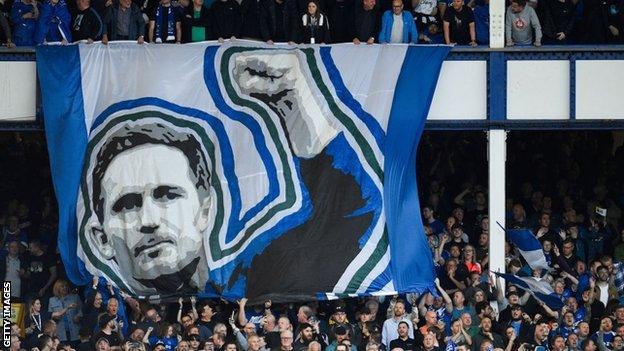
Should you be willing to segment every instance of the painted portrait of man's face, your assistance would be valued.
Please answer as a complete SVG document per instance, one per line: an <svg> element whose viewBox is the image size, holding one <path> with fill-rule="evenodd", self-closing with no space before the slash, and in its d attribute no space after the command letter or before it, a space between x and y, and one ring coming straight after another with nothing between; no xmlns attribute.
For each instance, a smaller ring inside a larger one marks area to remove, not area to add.
<svg viewBox="0 0 624 351"><path fill-rule="evenodd" d="M163 274L172 274L183 269L202 254L202 233L196 224L201 205L198 193L188 173L181 170L189 169L188 161L182 152L178 149L162 145L147 144L120 154L111 162L102 180L104 195L104 214L103 231L109 235L118 264L131 269L133 277L138 280L154 279Z"/></svg>
<svg viewBox="0 0 624 351"><path fill-rule="evenodd" d="M85 233L88 244L109 264L116 265L133 290L140 292L170 293L201 289L206 280L205 257L203 246L203 234L207 226L207 216L210 200L207 189L208 173L199 143L191 135L169 130L163 125L137 124L124 127L109 135L98 151L93 174L94 215Z"/></svg>

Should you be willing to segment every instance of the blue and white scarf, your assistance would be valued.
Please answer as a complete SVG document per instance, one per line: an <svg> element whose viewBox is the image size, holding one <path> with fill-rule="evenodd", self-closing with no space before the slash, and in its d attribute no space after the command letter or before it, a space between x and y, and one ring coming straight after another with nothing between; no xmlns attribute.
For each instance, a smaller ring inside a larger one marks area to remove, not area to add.
<svg viewBox="0 0 624 351"><path fill-rule="evenodd" d="M166 7L159 5L156 11L156 22L155 33L156 41L170 41L175 40L175 17L173 7L171 6ZM162 40L162 30L161 26L163 13L165 8L167 9L167 34L166 39Z"/></svg>

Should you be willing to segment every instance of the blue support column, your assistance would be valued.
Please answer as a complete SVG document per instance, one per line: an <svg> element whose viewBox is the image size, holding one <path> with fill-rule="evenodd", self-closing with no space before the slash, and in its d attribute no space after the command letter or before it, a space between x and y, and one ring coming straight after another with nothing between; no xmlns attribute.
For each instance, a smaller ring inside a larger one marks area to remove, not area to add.
<svg viewBox="0 0 624 351"><path fill-rule="evenodd" d="M488 66L488 119L491 121L502 121L506 120L506 87L507 69L505 56L505 52L490 52Z"/></svg>

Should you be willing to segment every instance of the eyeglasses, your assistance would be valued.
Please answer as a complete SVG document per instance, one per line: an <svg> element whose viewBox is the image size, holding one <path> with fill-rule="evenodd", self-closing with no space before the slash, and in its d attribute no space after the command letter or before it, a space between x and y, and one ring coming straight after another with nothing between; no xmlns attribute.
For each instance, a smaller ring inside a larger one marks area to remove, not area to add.
<svg viewBox="0 0 624 351"><path fill-rule="evenodd" d="M403 6L404 5L400 5L396 6L394 5L391 7L396 8L402 8Z"/></svg>

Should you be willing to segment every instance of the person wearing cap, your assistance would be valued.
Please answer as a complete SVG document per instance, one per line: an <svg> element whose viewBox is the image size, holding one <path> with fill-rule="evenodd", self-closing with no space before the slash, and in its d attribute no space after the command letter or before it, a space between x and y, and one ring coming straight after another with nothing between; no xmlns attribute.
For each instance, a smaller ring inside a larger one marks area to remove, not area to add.
<svg viewBox="0 0 624 351"><path fill-rule="evenodd" d="M98 351L108 351L112 350L108 341L106 338L101 338L95 341L95 350Z"/></svg>
<svg viewBox="0 0 624 351"><path fill-rule="evenodd" d="M123 338L118 327L116 332L115 330L116 324L115 317L106 313L101 315L98 323L100 331L92 337L93 342L93 346L97 349L100 339L107 339L109 346L113 349L120 348Z"/></svg>
<svg viewBox="0 0 624 351"><path fill-rule="evenodd" d="M353 336L354 333L353 326L349 323L345 309L343 306L340 305L336 307L334 312L329 321L329 336L331 340L335 339L335 335L334 331L337 327L342 326L348 330L350 336Z"/></svg>
<svg viewBox="0 0 624 351"><path fill-rule="evenodd" d="M399 337L398 330L398 326L400 322L405 321L409 326L408 330L408 334L410 338L414 338L413 325L409 317L406 313L405 308L405 302L400 299L393 299L391 302L393 316L384 321L382 331L382 344L388 347L391 341Z"/></svg>
<svg viewBox="0 0 624 351"><path fill-rule="evenodd" d="M159 342L156 343L156 345L154 345L154 351L166 351L167 349L164 343L159 341Z"/></svg>
<svg viewBox="0 0 624 351"><path fill-rule="evenodd" d="M324 351L336 351L337 346L341 344L350 344L350 351L357 351L356 346L350 343L350 339L349 330L343 326L337 326L334 331L335 335L335 339Z"/></svg>

